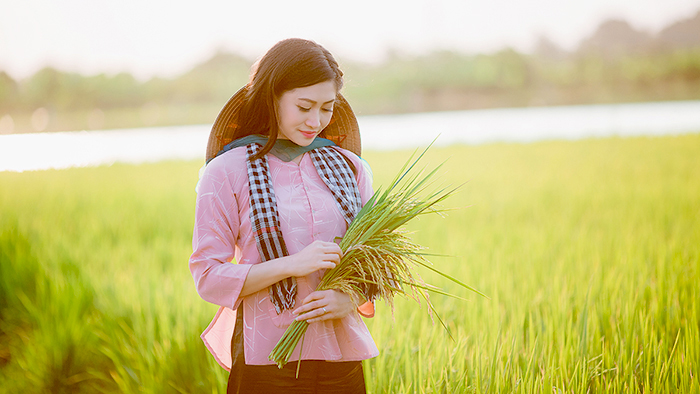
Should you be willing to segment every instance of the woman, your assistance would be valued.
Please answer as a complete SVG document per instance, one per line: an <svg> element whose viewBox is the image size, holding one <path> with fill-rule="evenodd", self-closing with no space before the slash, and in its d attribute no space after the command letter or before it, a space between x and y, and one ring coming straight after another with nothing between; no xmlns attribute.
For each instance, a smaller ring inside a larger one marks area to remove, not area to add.
<svg viewBox="0 0 700 394"><path fill-rule="evenodd" d="M197 289L203 299L221 306L202 338L218 362L230 372L228 392L365 392L361 360L374 357L379 353L359 314L370 317L374 314L373 305L334 290L314 292L325 271L339 262L341 251L336 242L345 232L349 223L372 194L370 173L359 157L360 141L357 123L350 107L340 93L343 75L332 55L313 41L289 39L277 43L259 61L249 83L231 98L219 115L213 127L207 150L208 163L199 183L190 267ZM267 358L286 329L295 319L310 322L305 338L282 370ZM302 360L297 380L295 360Z"/></svg>

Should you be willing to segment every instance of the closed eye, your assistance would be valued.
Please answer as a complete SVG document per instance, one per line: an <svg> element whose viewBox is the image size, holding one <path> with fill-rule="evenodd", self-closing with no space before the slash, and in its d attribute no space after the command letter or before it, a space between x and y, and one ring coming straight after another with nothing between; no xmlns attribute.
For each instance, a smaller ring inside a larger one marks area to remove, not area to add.
<svg viewBox="0 0 700 394"><path fill-rule="evenodd" d="M303 106L298 106L299 110L303 112L307 112L310 111L311 108L301 107Z"/></svg>

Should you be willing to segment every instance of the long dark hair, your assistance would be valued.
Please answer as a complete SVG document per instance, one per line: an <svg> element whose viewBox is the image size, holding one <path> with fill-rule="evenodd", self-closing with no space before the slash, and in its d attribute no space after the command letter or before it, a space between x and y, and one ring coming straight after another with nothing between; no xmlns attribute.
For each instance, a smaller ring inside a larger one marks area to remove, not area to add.
<svg viewBox="0 0 700 394"><path fill-rule="evenodd" d="M253 159L261 157L271 150L278 136L278 127L279 119L277 109L277 101L284 92L297 88L309 86L322 82L329 81L335 81L337 91L341 90L343 83L343 74L337 62L329 51L320 45L312 41L295 38L279 41L261 58L254 68L247 90L246 99L240 114L239 125L232 138L236 139L253 134L262 134L268 136L268 141L261 151Z"/></svg>

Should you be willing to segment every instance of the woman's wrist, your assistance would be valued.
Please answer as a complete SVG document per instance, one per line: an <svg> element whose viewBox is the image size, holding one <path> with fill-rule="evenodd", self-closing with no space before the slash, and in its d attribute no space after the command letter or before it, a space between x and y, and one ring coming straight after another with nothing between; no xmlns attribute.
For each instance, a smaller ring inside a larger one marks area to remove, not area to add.
<svg viewBox="0 0 700 394"><path fill-rule="evenodd" d="M275 269L283 277L282 279L296 276L293 269L295 265L297 256L294 254L286 256L273 260L276 264Z"/></svg>
<svg viewBox="0 0 700 394"><path fill-rule="evenodd" d="M287 258L292 256L283 257L252 265L244 283L241 293L242 296L246 296L262 290L279 281L291 276Z"/></svg>

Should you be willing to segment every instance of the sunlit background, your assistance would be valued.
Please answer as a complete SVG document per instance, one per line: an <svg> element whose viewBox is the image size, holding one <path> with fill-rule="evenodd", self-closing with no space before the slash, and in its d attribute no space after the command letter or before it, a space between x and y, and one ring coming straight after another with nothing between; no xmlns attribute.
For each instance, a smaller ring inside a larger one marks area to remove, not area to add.
<svg viewBox="0 0 700 394"><path fill-rule="evenodd" d="M438 182L463 188L444 203L446 217L428 215L408 225L411 238L428 248L434 266L490 296L482 299L426 271L420 274L429 282L468 301L434 295L431 300L454 338L410 300L398 300L393 310L379 301L375 318L365 320L381 353L364 364L369 393L700 393L700 225L700 0L472 1L445 0L331 1L0 0L0 393L223 393L227 376L198 338L218 308L200 299L188 270L197 184L211 124L227 99L246 82L253 62L278 40L295 36L317 40L337 56L345 73L344 93L359 116L364 157L373 169L375 189L389 184L413 150L440 136L421 162L429 168L444 162Z"/></svg>
<svg viewBox="0 0 700 394"><path fill-rule="evenodd" d="M251 64L278 40L289 37L311 38L326 46L339 58L348 77L345 92L360 115L511 107L698 99L700 0L617 0L571 1L540 0L527 2L436 0L330 2L326 1L213 1L183 2L127 0L107 2L30 0L3 3L0 21L0 134L52 131L68 131L211 123L222 103L246 81Z"/></svg>
<svg viewBox="0 0 700 394"><path fill-rule="evenodd" d="M0 15L0 67L14 78L24 79L45 66L86 74L129 72L141 80L155 76L176 77L221 51L230 51L251 58L257 57L278 40L296 36L317 40L342 58L376 63L385 59L389 50L417 54L443 49L467 53L492 52L508 47L530 54L542 36L566 50L575 50L582 40L593 34L602 22L609 19L624 19L634 29L653 35L674 22L693 17L700 9L700 0L608 0L574 1L539 0L525 2L448 0L403 0L336 2L312 0L301 3L285 1L221 1L175 2L162 0L82 1L27 0L4 3Z"/></svg>

